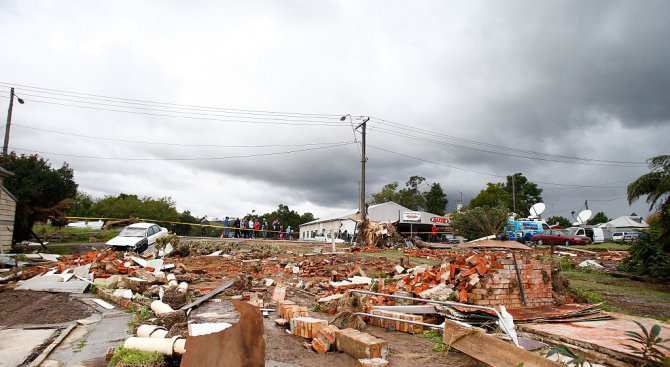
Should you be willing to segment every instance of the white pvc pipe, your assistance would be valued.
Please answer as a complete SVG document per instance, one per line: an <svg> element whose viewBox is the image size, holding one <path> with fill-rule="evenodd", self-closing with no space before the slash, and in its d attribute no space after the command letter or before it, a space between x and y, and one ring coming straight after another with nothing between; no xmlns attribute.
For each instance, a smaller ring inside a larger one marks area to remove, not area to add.
<svg viewBox="0 0 670 367"><path fill-rule="evenodd" d="M171 274L167 274L166 278L168 281L175 280L176 280L176 276L175 275L170 273Z"/></svg>
<svg viewBox="0 0 670 367"><path fill-rule="evenodd" d="M137 336L145 338L164 338L169 332L163 327L155 325L141 325L137 330Z"/></svg>
<svg viewBox="0 0 670 367"><path fill-rule="evenodd" d="M152 338L130 337L124 343L124 348L134 349L149 352L158 352L165 355L171 356L175 353L180 354L185 354L185 339L176 336L168 339L166 338ZM179 341L180 339L184 342Z"/></svg>
<svg viewBox="0 0 670 367"><path fill-rule="evenodd" d="M167 313L174 312L174 310L167 304L166 304L159 300L156 300L151 303L151 309L159 316Z"/></svg>
<svg viewBox="0 0 670 367"><path fill-rule="evenodd" d="M186 293L188 289L188 283L184 282L180 282L177 290L183 293Z"/></svg>

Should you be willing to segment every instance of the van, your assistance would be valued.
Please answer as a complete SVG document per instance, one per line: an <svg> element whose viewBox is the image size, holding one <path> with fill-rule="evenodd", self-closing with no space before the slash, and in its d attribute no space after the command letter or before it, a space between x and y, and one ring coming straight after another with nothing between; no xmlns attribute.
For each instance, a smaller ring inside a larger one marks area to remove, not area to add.
<svg viewBox="0 0 670 367"><path fill-rule="evenodd" d="M605 239L604 233L602 228L596 227L572 227L567 229L571 234L581 236L586 236L590 238L595 243L604 243Z"/></svg>

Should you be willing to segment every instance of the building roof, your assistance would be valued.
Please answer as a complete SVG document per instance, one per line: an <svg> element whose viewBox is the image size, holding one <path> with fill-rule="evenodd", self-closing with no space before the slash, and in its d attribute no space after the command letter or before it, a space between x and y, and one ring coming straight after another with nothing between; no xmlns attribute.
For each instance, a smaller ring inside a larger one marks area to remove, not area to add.
<svg viewBox="0 0 670 367"><path fill-rule="evenodd" d="M368 206L368 218L374 221L385 222L392 222L399 221L403 223L411 223L409 222L402 222L401 212L416 212L421 213L421 222L411 222L418 224L435 224L444 226L444 223L433 223L429 218L436 217L443 217L436 214L420 211L413 211L392 201ZM357 209L352 209L335 215L319 218L309 222L301 224L301 226L321 223L339 220L355 220L355 216L360 211Z"/></svg>
<svg viewBox="0 0 670 367"><path fill-rule="evenodd" d="M641 217L629 216L622 216L617 218L603 224L600 226L607 228L607 227L614 228L645 228L649 226Z"/></svg>

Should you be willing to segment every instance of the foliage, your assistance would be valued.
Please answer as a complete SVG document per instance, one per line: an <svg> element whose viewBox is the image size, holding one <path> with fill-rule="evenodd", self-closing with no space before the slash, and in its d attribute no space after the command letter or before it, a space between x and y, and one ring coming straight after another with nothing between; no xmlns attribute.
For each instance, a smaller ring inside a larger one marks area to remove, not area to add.
<svg viewBox="0 0 670 367"><path fill-rule="evenodd" d="M477 196L470 201L469 207L492 207L497 206L500 202L504 203L509 210L516 208L516 213L522 217L526 217L530 214L529 209L531 205L543 201L541 196L542 190L535 183L531 182L521 173L517 173L506 177L506 183L487 183L487 187L480 192Z"/></svg>
<svg viewBox="0 0 670 367"><path fill-rule="evenodd" d="M594 225L608 222L610 219L606 216L604 212L600 211L602 212L598 212L590 219L587 222L588 225Z"/></svg>
<svg viewBox="0 0 670 367"><path fill-rule="evenodd" d="M573 270L575 267L575 265L571 262L569 258L565 257L559 257L559 265L560 269L564 271Z"/></svg>
<svg viewBox="0 0 670 367"><path fill-rule="evenodd" d="M278 209L272 212L265 214L259 217L267 219L268 225L270 227L273 220L277 219L284 228L285 230L287 226L291 226L292 230L298 231L300 224L305 223L314 219L313 215L310 213L306 213L301 216L297 211L290 210L288 206L283 204L279 204ZM251 215L252 218L259 219L252 215ZM304 223L303 220L307 220Z"/></svg>
<svg viewBox="0 0 670 367"><path fill-rule="evenodd" d="M149 308L145 307L140 307L140 309L129 319L128 323L131 333L135 331L133 330L140 325L145 321L155 316Z"/></svg>
<svg viewBox="0 0 670 367"><path fill-rule="evenodd" d="M629 256L618 266L619 270L642 275L648 275L663 281L670 281L670 255L666 252L664 252L659 244L663 232L659 224L655 223L650 225L649 229L641 234L639 242L630 244Z"/></svg>
<svg viewBox="0 0 670 367"><path fill-rule="evenodd" d="M581 367L587 364L591 367L591 363L586 360L583 352L579 352L579 354L575 353L566 346L562 344L556 345L552 347L547 355L549 357L556 354L564 356L571 359L566 362L568 366L572 366Z"/></svg>
<svg viewBox="0 0 670 367"><path fill-rule="evenodd" d="M435 214L444 215L448 201L447 197L439 183L430 184L430 189L422 193L419 188L422 184L427 183L425 178L420 176L411 176L405 184L405 188L398 190L399 184L395 182L386 185L378 192L372 194L372 198L369 204L380 204L391 201L399 204L413 210L425 210Z"/></svg>
<svg viewBox="0 0 670 367"><path fill-rule="evenodd" d="M69 211L69 216L84 217L92 217L91 208L95 201L93 197L85 192L77 191Z"/></svg>
<svg viewBox="0 0 670 367"><path fill-rule="evenodd" d="M511 203L511 195L508 194L503 183L487 183L487 187L481 191L478 195L469 202L468 207L474 208L475 207L494 207L500 205L500 203L504 203L507 212L512 208Z"/></svg>
<svg viewBox="0 0 670 367"><path fill-rule="evenodd" d="M163 355L157 352L147 352L120 347L115 353L109 363L108 367L158 367L165 366L165 360Z"/></svg>
<svg viewBox="0 0 670 367"><path fill-rule="evenodd" d="M435 344L432 349L433 351L438 352L448 352L450 348L450 345L445 344L439 331L435 330L427 330L422 333L417 335L423 338L430 339L435 342Z"/></svg>
<svg viewBox="0 0 670 367"><path fill-rule="evenodd" d="M551 216L553 217L549 217L546 221L549 225L553 225L557 224L561 227L563 228L567 228L571 226L571 221L566 218L562 216Z"/></svg>
<svg viewBox="0 0 670 367"><path fill-rule="evenodd" d="M18 200L16 212L13 241L22 241L31 237L30 232L35 222L40 221L46 222L49 218L55 223L64 223L63 217L67 208L72 204L70 199L76 196L77 185L73 178L73 171L66 162L59 169L54 169L48 161L36 155L22 155L18 156L13 152L2 158L2 167L15 174L4 179L4 185Z"/></svg>
<svg viewBox="0 0 670 367"><path fill-rule="evenodd" d="M439 183L433 183L429 191L425 194L426 206L426 211L432 213L439 215L444 215L448 204L448 199L441 186Z"/></svg>
<svg viewBox="0 0 670 367"><path fill-rule="evenodd" d="M507 222L507 217L508 211L506 206L501 203L494 207L469 207L457 212L453 213L451 219L451 227L460 235L470 240L494 234L500 233Z"/></svg>
<svg viewBox="0 0 670 367"><path fill-rule="evenodd" d="M516 213L523 217L527 217L530 213L529 212L530 207L534 204L542 201L542 190L535 183L531 182L521 173L515 173L514 175L506 177L506 183L505 188L509 196L511 197L514 190L515 205L511 205L508 207L512 208L516 207Z"/></svg>
<svg viewBox="0 0 670 367"><path fill-rule="evenodd" d="M670 155L660 155L648 159L647 162L651 172L643 175L627 186L627 197L630 204L643 196L647 197L646 201L650 206L650 210L655 208L659 214L658 223L660 230L658 241L659 246L666 252L670 252Z"/></svg>
<svg viewBox="0 0 670 367"><path fill-rule="evenodd" d="M47 224L35 224L33 227L33 231L41 237L42 239L51 243L87 243L92 239L96 242L105 242L118 235L119 230L96 230L85 228L61 227L57 227Z"/></svg>
<svg viewBox="0 0 670 367"><path fill-rule="evenodd" d="M661 366L667 358L659 348L661 348L670 351L670 349L660 344L669 340L659 337L661 330L661 325L653 325L651 329L648 331L645 326L637 321L633 320L640 328L642 332L626 331L625 333L628 338L626 339L640 345L636 346L632 345L625 345L635 353L640 355L647 362L642 366Z"/></svg>

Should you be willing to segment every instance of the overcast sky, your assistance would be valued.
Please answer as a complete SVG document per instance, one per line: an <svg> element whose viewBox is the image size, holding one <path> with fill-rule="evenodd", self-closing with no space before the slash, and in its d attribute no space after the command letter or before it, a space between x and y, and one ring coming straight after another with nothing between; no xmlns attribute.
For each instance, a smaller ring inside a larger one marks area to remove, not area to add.
<svg viewBox="0 0 670 367"><path fill-rule="evenodd" d="M664 1L258 1L20 1L0 1L0 104L7 106L10 85L26 103L15 104L9 149L22 153L39 152L57 167L65 160L73 167L80 190L98 197L123 193L155 197L171 196L179 209L211 217L236 216L255 210L268 213L282 203L299 212L311 211L318 217L357 207L360 158L351 124L359 125L361 116L368 116L367 199L385 184L418 175L443 186L453 209L462 193L466 203L490 182L502 182L505 176L519 171L542 187L548 215L569 215L589 201L589 208L612 217L633 213L648 214L644 200L628 206L625 185L647 171L646 158L668 153L670 130L670 2ZM340 115L353 115L342 124Z"/></svg>

